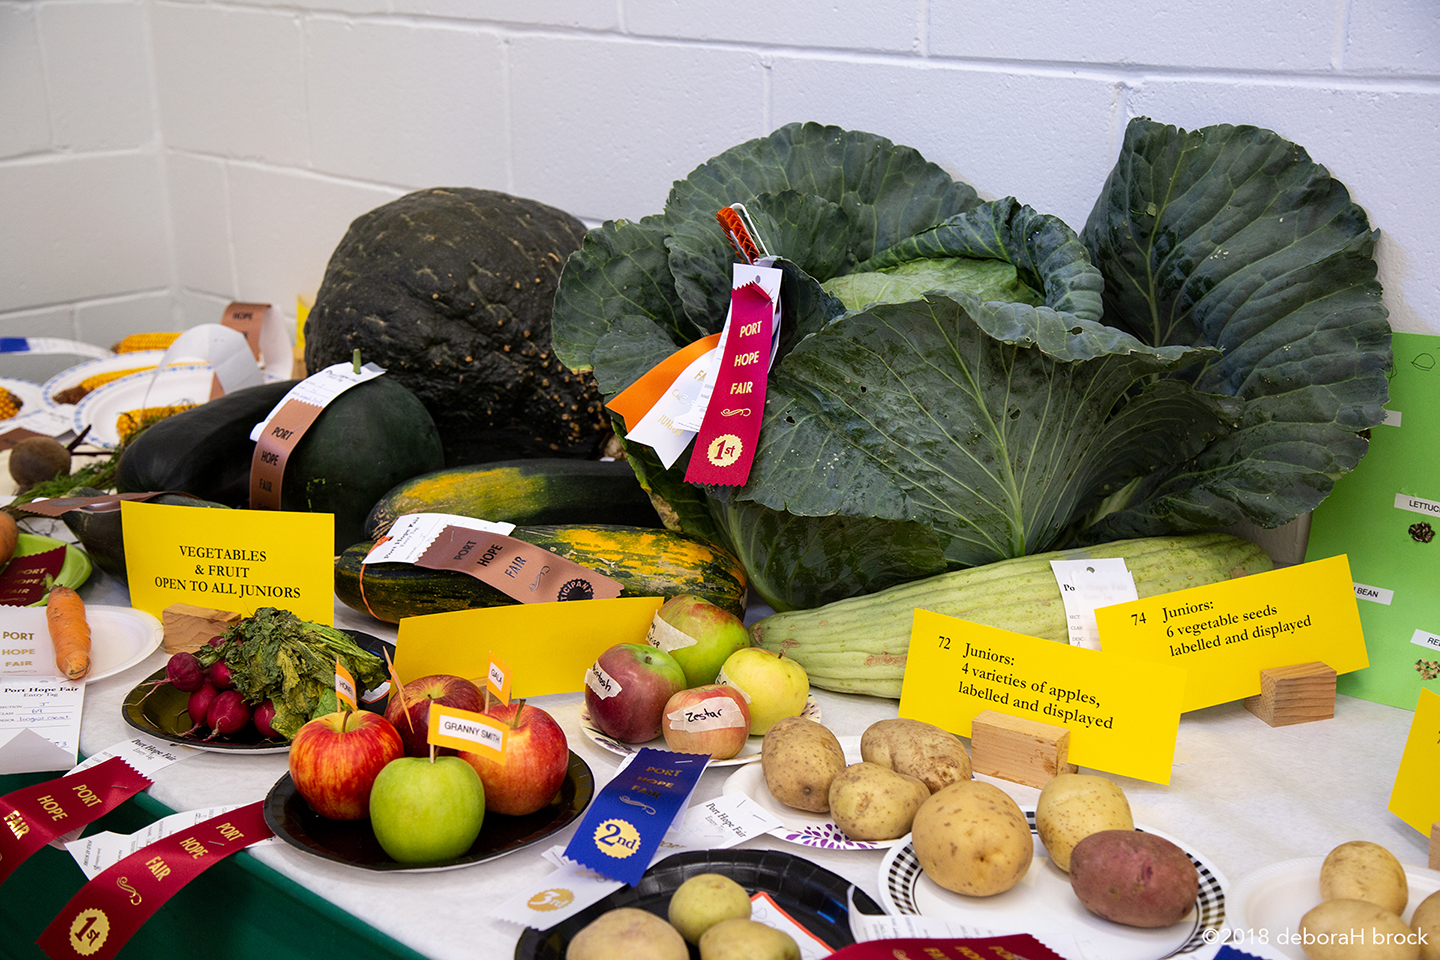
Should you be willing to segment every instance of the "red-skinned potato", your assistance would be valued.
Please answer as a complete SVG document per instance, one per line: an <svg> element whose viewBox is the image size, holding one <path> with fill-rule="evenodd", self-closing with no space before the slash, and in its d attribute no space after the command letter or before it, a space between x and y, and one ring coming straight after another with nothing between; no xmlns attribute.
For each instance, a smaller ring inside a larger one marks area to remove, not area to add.
<svg viewBox="0 0 1440 960"><path fill-rule="evenodd" d="M1195 906L1198 895L1198 870L1182 849L1173 843L1156 835L1134 830L1104 830L1086 836L1075 845L1070 856L1070 878L1072 889L1085 907L1100 917L1129 926L1152 928L1168 926L1185 918Z"/></svg>

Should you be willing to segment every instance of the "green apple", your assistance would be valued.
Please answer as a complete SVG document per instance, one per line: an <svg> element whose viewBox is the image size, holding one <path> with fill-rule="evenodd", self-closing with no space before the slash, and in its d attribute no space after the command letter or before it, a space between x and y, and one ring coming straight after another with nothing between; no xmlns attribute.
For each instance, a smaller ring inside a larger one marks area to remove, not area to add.
<svg viewBox="0 0 1440 960"><path fill-rule="evenodd" d="M401 863L422 863L452 859L468 851L480 832L484 813L484 794L481 780L472 766L456 755L436 758L401 757L388 763L376 778L369 797L371 827L380 845L391 858Z"/></svg>
<svg viewBox="0 0 1440 960"><path fill-rule="evenodd" d="M687 688L714 683L720 668L733 652L750 646L749 634L741 619L705 598L689 594L681 594L667 600L657 612L647 638L649 644L670 654L679 662L685 674Z"/></svg>
<svg viewBox="0 0 1440 960"><path fill-rule="evenodd" d="M809 692L808 674L798 662L760 647L747 647L731 654L724 662L716 682L741 689L749 704L752 736L762 735L777 721L785 717L800 715L805 708Z"/></svg>

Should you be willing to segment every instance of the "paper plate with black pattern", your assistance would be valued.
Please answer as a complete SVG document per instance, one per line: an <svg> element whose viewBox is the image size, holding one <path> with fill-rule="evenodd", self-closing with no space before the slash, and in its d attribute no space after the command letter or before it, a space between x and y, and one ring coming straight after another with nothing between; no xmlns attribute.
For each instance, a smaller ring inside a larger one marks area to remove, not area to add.
<svg viewBox="0 0 1440 960"><path fill-rule="evenodd" d="M1221 946L1219 933L1225 925L1225 891L1228 883L1215 866L1184 842L1151 827L1135 827L1177 844L1195 865L1199 874L1199 891L1194 909L1179 924L1147 930L1107 921L1087 911L1071 889L1068 875L1051 862L1035 831L1034 807L1023 808L1031 828L1035 856L1024 878L1011 890L989 897L964 896L941 887L924 874L910 841L887 852L881 863L879 878L881 903L887 913L932 917L995 933L1031 933L1067 960L1083 960L1102 956L1109 960L1161 960L1174 957L1198 960L1213 957Z"/></svg>

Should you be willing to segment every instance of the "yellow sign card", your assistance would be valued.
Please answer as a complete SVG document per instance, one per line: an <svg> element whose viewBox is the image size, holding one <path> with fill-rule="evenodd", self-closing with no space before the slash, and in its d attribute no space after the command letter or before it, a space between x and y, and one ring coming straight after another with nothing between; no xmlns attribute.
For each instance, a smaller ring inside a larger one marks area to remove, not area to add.
<svg viewBox="0 0 1440 960"><path fill-rule="evenodd" d="M160 617L168 605L181 603L251 614L262 606L289 610L304 620L332 625L334 606L333 518L332 514L205 508L122 501L121 508L128 584L132 606Z"/></svg>
<svg viewBox="0 0 1440 960"><path fill-rule="evenodd" d="M1440 773L1440 694L1422 687L1390 799L1388 809L1405 822L1428 836L1432 825L1440 821L1440 791L1437 787L1437 777Z"/></svg>
<svg viewBox="0 0 1440 960"><path fill-rule="evenodd" d="M511 678L510 698L584 691L584 673L602 651L617 643L644 643L651 621L664 600L656 597L529 603L403 618L398 625L395 670L404 681L442 672L482 681L496 660L503 661Z"/></svg>
<svg viewBox="0 0 1440 960"><path fill-rule="evenodd" d="M1067 728L1070 732L1069 757L1073 763L1167 785L1173 761L1185 675L1184 668L1048 641L916 608L898 715L924 721L968 737L974 716L987 709Z"/></svg>
<svg viewBox="0 0 1440 960"><path fill-rule="evenodd" d="M1141 658L1174 663L1187 668L1188 678L1182 708L1184 712L1236 700L1261 693L1260 670L1320 660L1341 674L1369 666L1347 558L1343 555L1097 609L1095 613L1102 650Z"/></svg>

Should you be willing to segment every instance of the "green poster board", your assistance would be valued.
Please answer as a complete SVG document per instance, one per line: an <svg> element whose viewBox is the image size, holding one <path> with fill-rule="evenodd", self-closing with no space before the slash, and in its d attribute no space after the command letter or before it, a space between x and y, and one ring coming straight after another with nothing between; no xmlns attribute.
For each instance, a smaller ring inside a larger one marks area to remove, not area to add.
<svg viewBox="0 0 1440 960"><path fill-rule="evenodd" d="M1338 480L1333 493L1313 513L1306 561L1347 554L1371 666L1337 678L1337 692L1413 711L1423 688L1440 692L1440 536L1440 417L1440 336L1396 333L1393 338L1395 361L1391 377L1387 421L1371 430L1369 451L1354 471Z"/></svg>

